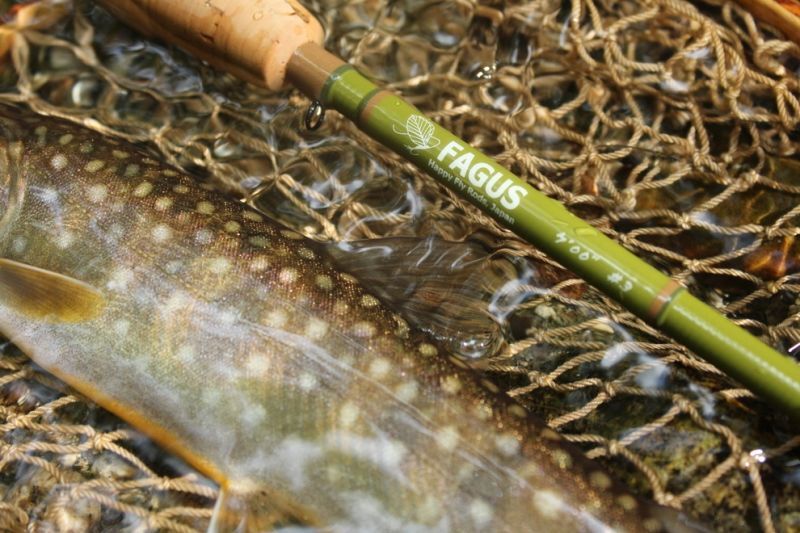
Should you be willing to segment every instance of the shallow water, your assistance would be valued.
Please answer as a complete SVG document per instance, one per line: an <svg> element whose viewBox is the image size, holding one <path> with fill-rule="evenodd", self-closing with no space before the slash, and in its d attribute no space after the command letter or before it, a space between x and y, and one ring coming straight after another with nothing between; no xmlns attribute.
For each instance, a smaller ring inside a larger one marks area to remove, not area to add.
<svg viewBox="0 0 800 533"><path fill-rule="evenodd" d="M439 236L478 243L496 258L514 258L516 267L487 311L503 322L507 346L488 373L502 387L610 467L642 495L679 506L718 529L744 531L755 527L800 528L800 440L785 420L724 377L504 231L329 111L324 128L312 133L301 127L307 101L291 90L275 94L240 83L158 43L146 42L99 10L82 4L79 17L70 16L15 45L16 67L6 62L0 80L3 100L21 98L43 112L59 112L134 141L150 141L166 159L232 191L261 210L314 239L336 241L391 236ZM797 226L799 108L795 107L800 57L790 48L763 49L739 8L703 3L679 14L667 4L630 1L574 4L509 2L488 6L467 3L366 1L309 3L325 24L329 48L404 95L443 124L479 146L656 265L687 283L696 294L739 320L784 352L800 340ZM122 424L82 402L51 408L61 394L35 384L40 378L7 347L4 364L2 443L30 459L0 462L7 507L32 523L77 520L92 527L136 528L153 516L195 528L209 518L215 490L201 480L185 487L158 485L155 474L172 478L188 471L137 439L113 433ZM20 429L16 418L40 406L55 428L49 432ZM87 449L39 449L33 444L50 440ZM50 463L69 473L60 483L44 474ZM726 48L714 50L709 37L713 31L726 35ZM125 457L123 449L132 449L147 468ZM110 489L91 486L95 479L109 479ZM114 468L104 468L99 456L111 455ZM84 433L69 433L67 424L80 424ZM763 489L767 508L759 505L757 495ZM133 479L145 486L124 488ZM741 48L744 62L733 60Z"/></svg>

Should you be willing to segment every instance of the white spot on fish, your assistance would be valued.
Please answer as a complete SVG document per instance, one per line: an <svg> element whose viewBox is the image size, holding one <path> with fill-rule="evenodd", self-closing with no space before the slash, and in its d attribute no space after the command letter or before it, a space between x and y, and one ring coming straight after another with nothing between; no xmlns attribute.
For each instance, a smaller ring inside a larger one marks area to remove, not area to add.
<svg viewBox="0 0 800 533"><path fill-rule="evenodd" d="M316 377L310 373L304 372L299 376L298 381L298 386L303 390L308 392L314 390L318 385L318 381Z"/></svg>
<svg viewBox="0 0 800 533"><path fill-rule="evenodd" d="M377 379L381 379L385 377L391 370L392 366L389 360L385 358L380 357L375 359L370 363L368 371L371 376Z"/></svg>
<svg viewBox="0 0 800 533"><path fill-rule="evenodd" d="M456 394L460 391L462 387L462 383L458 376L452 375L450 376L446 376L442 381L442 388L445 393L452 395Z"/></svg>
<svg viewBox="0 0 800 533"><path fill-rule="evenodd" d="M225 223L224 227L225 231L231 233L235 233L239 231L241 227L241 226L238 222L234 221L229 221Z"/></svg>
<svg viewBox="0 0 800 533"><path fill-rule="evenodd" d="M134 279L134 273L129 269L121 267L112 271L111 275L107 284L107 289L114 291L123 291L127 290L129 283Z"/></svg>
<svg viewBox="0 0 800 533"><path fill-rule="evenodd" d="M263 217L259 214L248 210L249 211L244 211L242 215L245 219L247 219L258 222L262 222L263 221Z"/></svg>
<svg viewBox="0 0 800 533"><path fill-rule="evenodd" d="M168 209L173 204L173 200L167 196L163 196L158 198L155 202L154 206L156 210L160 211L164 211Z"/></svg>
<svg viewBox="0 0 800 533"><path fill-rule="evenodd" d="M608 475L601 471L594 471L589 474L589 480L590 484L596 488L601 490L605 490L611 487L612 481Z"/></svg>
<svg viewBox="0 0 800 533"><path fill-rule="evenodd" d="M306 336L313 340L317 340L321 338L326 334L328 330L328 326L327 322L315 318L311 318L306 326L305 331Z"/></svg>
<svg viewBox="0 0 800 533"><path fill-rule="evenodd" d="M260 272L266 270L269 266L269 260L266 256L262 255L258 255L252 259L249 266L251 271Z"/></svg>
<svg viewBox="0 0 800 533"><path fill-rule="evenodd" d="M162 170L162 172L163 175L169 177L174 177L178 175L179 174L175 171L170 169L166 169Z"/></svg>
<svg viewBox="0 0 800 533"><path fill-rule="evenodd" d="M128 165L127 165L124 171L124 176L129 177L134 177L140 174L140 166L137 164L133 163Z"/></svg>
<svg viewBox="0 0 800 533"><path fill-rule="evenodd" d="M564 505L563 500L558 495L551 491L542 489L538 489L533 496L533 501L535 506L541 515L548 519L554 519L558 517Z"/></svg>
<svg viewBox="0 0 800 533"><path fill-rule="evenodd" d="M96 203L102 202L106 199L108 192L108 186L101 184L97 184L88 188L87 193L88 198L91 202Z"/></svg>
<svg viewBox="0 0 800 533"><path fill-rule="evenodd" d="M63 154L59 154L54 155L51 159L50 164L52 168L58 171L63 170L68 164L67 158Z"/></svg>
<svg viewBox="0 0 800 533"><path fill-rule="evenodd" d="M280 282L287 284L293 283L297 280L299 275L296 269L286 267L288 268L283 268L280 272L278 276Z"/></svg>
<svg viewBox="0 0 800 533"><path fill-rule="evenodd" d="M343 406L341 407L339 415L339 420L342 427L347 428L351 427L357 420L360 414L360 409L354 404L350 402L345 402Z"/></svg>
<svg viewBox="0 0 800 533"><path fill-rule="evenodd" d="M176 193L180 194L184 194L188 192L190 188L185 185L180 184L173 187L173 191Z"/></svg>
<svg viewBox="0 0 800 533"><path fill-rule="evenodd" d="M153 185L149 182L146 181L139 184L134 190L132 194L137 197L142 198L147 196L153 189Z"/></svg>
<svg viewBox="0 0 800 533"><path fill-rule="evenodd" d="M59 144L63 145L67 145L68 144L73 140L74 136L71 134L63 134L58 140Z"/></svg>
<svg viewBox="0 0 800 533"><path fill-rule="evenodd" d="M201 229L196 232L195 237L196 242L202 245L206 245L212 242L214 238L214 234L210 230L206 229Z"/></svg>
<svg viewBox="0 0 800 533"><path fill-rule="evenodd" d="M475 524L479 528L484 528L489 525L493 517L493 509L485 500L477 498L471 502L469 506L469 513Z"/></svg>
<svg viewBox="0 0 800 533"><path fill-rule="evenodd" d="M438 446L444 450L449 451L454 451L460 441L460 437L457 429L453 426L447 426L437 432L435 439Z"/></svg>
<svg viewBox="0 0 800 533"><path fill-rule="evenodd" d="M370 295L364 295L361 299L361 303L363 307L370 308L375 307L379 305L379 302L374 296Z"/></svg>
<svg viewBox="0 0 800 533"><path fill-rule="evenodd" d="M298 257L299 256L305 259L311 260L315 259L315 254L309 249L304 247L297 250Z"/></svg>
<svg viewBox="0 0 800 533"><path fill-rule="evenodd" d="M74 243L75 239L74 234L64 229L56 238L56 245L61 249L66 249Z"/></svg>
<svg viewBox="0 0 800 533"><path fill-rule="evenodd" d="M165 266L165 271L170 274L175 274L179 272L183 266L183 262L175 260L168 262Z"/></svg>
<svg viewBox="0 0 800 533"><path fill-rule="evenodd" d="M282 327L288 322L288 318L286 314L282 311L277 309L269 312L266 317L266 321L268 325L275 327Z"/></svg>
<svg viewBox="0 0 800 533"><path fill-rule="evenodd" d="M260 353L251 355L248 359L245 366L249 377L263 378L269 375L270 369L270 361L268 357Z"/></svg>
<svg viewBox="0 0 800 533"><path fill-rule="evenodd" d="M296 232L291 230L283 230L282 229L281 234L285 237L292 240L300 240L304 238L303 236Z"/></svg>
<svg viewBox="0 0 800 533"><path fill-rule="evenodd" d="M327 291L333 289L333 283L331 278L327 275L322 274L316 276L315 281L316 284L319 288Z"/></svg>
<svg viewBox="0 0 800 533"><path fill-rule="evenodd" d="M231 309L222 309L218 314L218 320L221 325L230 325L236 322L241 316L237 310Z"/></svg>
<svg viewBox="0 0 800 533"><path fill-rule="evenodd" d="M130 155L129 153L119 150L116 149L112 151L112 154L115 158L120 159L125 159L129 157Z"/></svg>
<svg viewBox="0 0 800 533"><path fill-rule="evenodd" d="M437 348L431 344L427 343L421 343L418 348L418 350L422 355L430 357L435 356L438 352Z"/></svg>
<svg viewBox="0 0 800 533"><path fill-rule="evenodd" d="M24 252L27 247L27 242L26 237L18 236L13 239L12 244L12 252L16 254L20 254Z"/></svg>
<svg viewBox="0 0 800 533"><path fill-rule="evenodd" d="M172 236L172 229L165 224L157 224L153 229L151 233L154 241L158 243L162 243L168 241Z"/></svg>
<svg viewBox="0 0 800 533"><path fill-rule="evenodd" d="M266 418L266 410L261 406L252 402L241 413L241 419L246 428L255 429L262 425Z"/></svg>
<svg viewBox="0 0 800 533"><path fill-rule="evenodd" d="M520 443L516 436L510 433L504 433L495 437L495 443L498 450L502 454L508 457L512 457L518 454L520 449Z"/></svg>
<svg viewBox="0 0 800 533"><path fill-rule="evenodd" d="M199 201L196 206L196 211L201 214L209 215L215 212L215 206L211 202L205 201Z"/></svg>
<svg viewBox="0 0 800 533"><path fill-rule="evenodd" d="M182 309L186 308L190 303L190 299L185 293L179 292L174 292L168 299L165 304L165 310L169 313L173 313Z"/></svg>
<svg viewBox="0 0 800 533"><path fill-rule="evenodd" d="M376 327L372 324L368 322L362 321L354 324L353 328L353 332L356 337L365 338L370 338L374 336L376 332Z"/></svg>
<svg viewBox="0 0 800 533"><path fill-rule="evenodd" d="M178 349L176 353L178 359L187 364L192 363L196 356L196 351L194 347L189 344L182 344Z"/></svg>
<svg viewBox="0 0 800 533"><path fill-rule="evenodd" d="M224 274L230 269L231 265L230 261L224 257L217 257L210 260L209 264L209 268L212 273L219 274Z"/></svg>
<svg viewBox="0 0 800 533"><path fill-rule="evenodd" d="M408 403L414 400L417 396L419 387L416 381L407 381L398 386L395 391L395 395L400 401Z"/></svg>
<svg viewBox="0 0 800 533"><path fill-rule="evenodd" d="M97 172L105 166L105 161L99 160L93 160L86 164L85 170L89 172Z"/></svg>
<svg viewBox="0 0 800 533"><path fill-rule="evenodd" d="M123 319L121 319L114 322L113 327L114 332L117 336L122 337L126 336L128 334L130 327L130 321Z"/></svg>
<svg viewBox="0 0 800 533"><path fill-rule="evenodd" d="M257 235L255 236L251 236L248 240L252 245L261 248L267 248L269 245L269 240L263 236Z"/></svg>

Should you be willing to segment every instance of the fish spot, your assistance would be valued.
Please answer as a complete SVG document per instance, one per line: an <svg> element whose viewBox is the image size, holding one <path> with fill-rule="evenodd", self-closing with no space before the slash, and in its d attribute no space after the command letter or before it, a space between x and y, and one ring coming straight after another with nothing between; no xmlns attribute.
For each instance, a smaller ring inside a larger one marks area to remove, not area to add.
<svg viewBox="0 0 800 533"><path fill-rule="evenodd" d="M215 207L211 202L207 201L199 201L196 206L196 211L201 214L209 215L214 213Z"/></svg>
<svg viewBox="0 0 800 533"><path fill-rule="evenodd" d="M47 133L47 127L43 125L39 125L41 126L36 127L34 131L36 135L42 137L46 135Z"/></svg>
<svg viewBox="0 0 800 533"><path fill-rule="evenodd" d="M358 279L353 276L347 273L339 273L338 275L341 281L347 283L355 285L359 284L358 283Z"/></svg>
<svg viewBox="0 0 800 533"><path fill-rule="evenodd" d="M134 274L132 270L125 268L117 268L112 272L108 282L107 283L107 288L116 291L125 291L128 287L129 283L133 280Z"/></svg>
<svg viewBox="0 0 800 533"><path fill-rule="evenodd" d="M125 177L134 177L140 174L140 166L135 163L131 163L126 166L123 173Z"/></svg>
<svg viewBox="0 0 800 533"><path fill-rule="evenodd" d="M270 263L268 257L263 255L258 255L251 260L249 266L250 270L254 272L260 272L266 270L269 266Z"/></svg>
<svg viewBox="0 0 800 533"><path fill-rule="evenodd" d="M526 409L522 406L518 404L511 404L507 409L508 413L517 418L525 419L528 415Z"/></svg>
<svg viewBox="0 0 800 533"><path fill-rule="evenodd" d="M629 494L622 494L616 498L616 502L625 510L630 512L635 510L638 504L635 498Z"/></svg>
<svg viewBox="0 0 800 533"><path fill-rule="evenodd" d="M395 314L393 318L398 327L394 330L394 334L401 339L405 339L409 337L410 332L410 328L407 322L400 316Z"/></svg>
<svg viewBox="0 0 800 533"><path fill-rule="evenodd" d="M469 369L469 365L463 360L459 357L454 355L450 355L449 357L448 355L448 360L455 366L459 368L465 369Z"/></svg>
<svg viewBox="0 0 800 533"><path fill-rule="evenodd" d="M177 261L172 261L167 263L165 267L166 272L170 274L175 274L179 272L183 266L183 262L175 260Z"/></svg>
<svg viewBox="0 0 800 533"><path fill-rule="evenodd" d="M376 332L376 328L371 322L361 321L354 324L353 328L353 332L356 337L363 338L370 338L374 336Z"/></svg>
<svg viewBox="0 0 800 533"><path fill-rule="evenodd" d="M248 242L254 246L261 248L269 248L270 242L266 237L259 235L255 235L248 238Z"/></svg>
<svg viewBox="0 0 800 533"><path fill-rule="evenodd" d="M163 196L156 199L154 206L156 210L160 211L164 211L168 209L172 206L173 202L172 198L165 196Z"/></svg>
<svg viewBox="0 0 800 533"><path fill-rule="evenodd" d="M246 410L245 408L241 415L241 419L246 427L254 429L262 425L266 417L266 410L261 405L255 404L249 404Z"/></svg>
<svg viewBox="0 0 800 533"><path fill-rule="evenodd" d="M212 273L219 274L225 274L232 267L230 262L227 258L219 256L221 257L216 257L210 260L209 264L209 268Z"/></svg>
<svg viewBox="0 0 800 533"><path fill-rule="evenodd" d="M74 243L75 239L74 234L68 231L62 231L56 238L56 245L61 249L66 249Z"/></svg>
<svg viewBox="0 0 800 533"><path fill-rule="evenodd" d="M435 356L438 352L437 348L433 345L428 343L421 343L418 347L418 351L423 355L429 357Z"/></svg>
<svg viewBox="0 0 800 533"><path fill-rule="evenodd" d="M152 230L151 234L154 241L158 243L162 243L168 241L172 236L172 229L165 224L157 224Z"/></svg>
<svg viewBox="0 0 800 533"><path fill-rule="evenodd" d="M182 344L178 349L176 353L178 359L185 363L191 363L195 359L196 355L196 351L193 345L187 344Z"/></svg>
<svg viewBox="0 0 800 533"><path fill-rule="evenodd" d="M153 185L149 182L145 181L141 183L134 189L132 194L136 197L143 198L150 194L153 189Z"/></svg>
<svg viewBox="0 0 800 533"><path fill-rule="evenodd" d="M79 147L79 151L82 153L86 154L90 153L94 150L94 146L93 143L89 142L84 142L86 143L82 143Z"/></svg>
<svg viewBox="0 0 800 533"><path fill-rule="evenodd" d="M329 327L327 322L317 319L311 318L305 328L305 333L308 338L315 340L322 338L327 332Z"/></svg>
<svg viewBox="0 0 800 533"><path fill-rule="evenodd" d="M339 420L341 425L346 428L352 427L352 426L358 419L360 415L360 409L356 405L351 402L345 402L341 408L339 414Z"/></svg>
<svg viewBox="0 0 800 533"><path fill-rule="evenodd" d="M480 382L483 387L489 391L496 394L500 392L500 390L498 386L493 382L487 379L482 379Z"/></svg>
<svg viewBox="0 0 800 533"><path fill-rule="evenodd" d="M377 379L381 379L387 376L391 370L392 366L389 360L385 358L380 357L375 359L370 363L368 371L371 376Z"/></svg>
<svg viewBox="0 0 800 533"><path fill-rule="evenodd" d="M234 221L227 221L224 226L224 230L229 233L234 233L238 232L241 228L241 226L238 222Z"/></svg>
<svg viewBox="0 0 800 533"><path fill-rule="evenodd" d="M661 526L658 520L651 518L646 518L642 523L644 530L650 532L654 533L662 530Z"/></svg>
<svg viewBox="0 0 800 533"><path fill-rule="evenodd" d="M101 160L97 159L91 161L84 166L85 170L93 173L98 171L105 166L105 162Z"/></svg>
<svg viewBox="0 0 800 533"><path fill-rule="evenodd" d="M495 444L499 452L506 457L512 457L518 454L520 450L520 443L516 436L510 433L504 433L495 437Z"/></svg>
<svg viewBox="0 0 800 533"><path fill-rule="evenodd" d="M214 237L213 232L205 228L198 230L195 234L195 239L198 244L205 245L209 244L213 241Z"/></svg>
<svg viewBox="0 0 800 533"><path fill-rule="evenodd" d="M300 234L294 231L290 230L282 230L281 233L285 238L292 240L301 240L305 238Z"/></svg>
<svg viewBox="0 0 800 533"><path fill-rule="evenodd" d="M283 283L288 284L294 283L298 279L299 275L297 270L291 267L287 267L282 269L279 273L278 277L279 281Z"/></svg>
<svg viewBox="0 0 800 533"><path fill-rule="evenodd" d="M455 426L447 426L437 432L435 439L438 446L444 450L449 451L454 451L458 445L460 438L458 431Z"/></svg>
<svg viewBox="0 0 800 533"><path fill-rule="evenodd" d="M551 452L554 462L563 470L567 470L571 468L573 464L572 456L567 452L560 449L556 449Z"/></svg>
<svg viewBox="0 0 800 533"><path fill-rule="evenodd" d="M267 314L266 319L267 324L273 327L282 327L288 322L288 318L285 312L278 310L272 310Z"/></svg>
<svg viewBox="0 0 800 533"><path fill-rule="evenodd" d="M564 505L563 500L558 495L551 491L547 490L537 490L533 496L534 505L541 515L548 519L554 519L558 517Z"/></svg>
<svg viewBox="0 0 800 533"><path fill-rule="evenodd" d="M108 187L103 184L97 184L88 188L87 193L88 198L91 202L98 203L103 201L106 199L108 192Z"/></svg>
<svg viewBox="0 0 800 533"><path fill-rule="evenodd" d="M115 149L113 150L112 151L112 155L117 159L126 159L131 156L130 155L129 153L121 150Z"/></svg>
<svg viewBox="0 0 800 533"><path fill-rule="evenodd" d="M469 513L476 526L479 528L483 528L489 525L493 518L493 509L484 499L476 498L469 504Z"/></svg>
<svg viewBox="0 0 800 533"><path fill-rule="evenodd" d="M318 381L316 377L310 373L304 372L299 376L298 380L298 384L299 388L305 391L311 391L318 387Z"/></svg>
<svg viewBox="0 0 800 533"><path fill-rule="evenodd" d="M442 381L442 390L446 393L451 395L455 395L460 391L462 387L462 383L458 376L452 375L445 377Z"/></svg>
<svg viewBox="0 0 800 533"><path fill-rule="evenodd" d="M379 305L379 301L375 297L371 295L364 295L361 299L361 305L367 308L371 308L375 307Z"/></svg>
<svg viewBox="0 0 800 533"><path fill-rule="evenodd" d="M185 185L180 184L173 186L173 191L178 194L184 194L188 192L189 191L189 187Z"/></svg>
<svg viewBox="0 0 800 533"><path fill-rule="evenodd" d="M270 360L263 354L257 353L250 356L245 364L246 369L250 377L263 377L268 375L270 370Z"/></svg>
<svg viewBox="0 0 800 533"><path fill-rule="evenodd" d="M350 305L346 301L342 300L337 300L334 304L332 309L335 314L340 315L345 315L349 313L350 309Z"/></svg>
<svg viewBox="0 0 800 533"><path fill-rule="evenodd" d="M540 437L549 440L558 441L562 440L562 436L555 431L549 428L543 428L539 435Z"/></svg>
<svg viewBox="0 0 800 533"><path fill-rule="evenodd" d="M310 249L303 247L298 250L297 249L297 254L301 257L308 260L314 260L316 257L314 253Z"/></svg>
<svg viewBox="0 0 800 533"><path fill-rule="evenodd" d="M612 481L608 475L601 471L594 471L589 474L589 481L591 485L598 489L603 490L608 489L612 485Z"/></svg>
<svg viewBox="0 0 800 533"><path fill-rule="evenodd" d="M53 156L50 161L50 164L52 168L58 171L64 169L68 164L68 160L64 155L59 153Z"/></svg>
<svg viewBox="0 0 800 533"><path fill-rule="evenodd" d="M129 331L130 327L130 321L123 319L121 319L114 322L113 327L114 333L118 336L123 337L127 335Z"/></svg>
<svg viewBox="0 0 800 533"><path fill-rule="evenodd" d="M327 291L333 289L333 282L329 275L320 274L315 277L315 284L321 289Z"/></svg>
<svg viewBox="0 0 800 533"><path fill-rule="evenodd" d="M187 307L190 303L190 298L186 294L179 292L174 292L165 303L165 310L170 313L178 311Z"/></svg>
<svg viewBox="0 0 800 533"><path fill-rule="evenodd" d="M419 507L418 511L418 515L421 520L428 523L432 523L437 521L441 515L443 510L439 502L435 496L428 495Z"/></svg>
<svg viewBox="0 0 800 533"><path fill-rule="evenodd" d="M58 141L60 145L64 146L70 143L74 138L75 137L71 134L67 133L59 137Z"/></svg>
<svg viewBox="0 0 800 533"><path fill-rule="evenodd" d="M20 254L24 252L27 247L28 243L26 237L18 236L13 239L12 244L12 251L16 254Z"/></svg>
<svg viewBox="0 0 800 533"><path fill-rule="evenodd" d="M491 406L485 403L481 403L476 405L474 409L474 413L477 418L481 420L486 420L490 419L493 413L493 410Z"/></svg>
<svg viewBox="0 0 800 533"><path fill-rule="evenodd" d="M417 396L419 387L416 381L409 381L403 383L396 388L395 394L398 399L403 402L410 402L414 400Z"/></svg>
<svg viewBox="0 0 800 533"><path fill-rule="evenodd" d="M247 219L252 221L261 222L263 221L263 217L259 214L252 211L247 210L243 212L243 218Z"/></svg>
<svg viewBox="0 0 800 533"><path fill-rule="evenodd" d="M170 177L174 177L178 175L179 174L175 171L171 169L164 169L160 172L165 176Z"/></svg>

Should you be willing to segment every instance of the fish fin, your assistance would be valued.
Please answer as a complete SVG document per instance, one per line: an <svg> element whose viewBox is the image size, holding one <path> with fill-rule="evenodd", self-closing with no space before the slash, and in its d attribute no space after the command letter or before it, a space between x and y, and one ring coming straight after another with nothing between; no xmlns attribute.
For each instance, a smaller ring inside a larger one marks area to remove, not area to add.
<svg viewBox="0 0 800 533"><path fill-rule="evenodd" d="M275 495L271 495L266 491L239 491L232 488L223 486L214 508L208 528L208 533L246 533L268 531L272 531L293 523L307 523L308 518L301 511ZM292 528L298 530L302 528Z"/></svg>
<svg viewBox="0 0 800 533"><path fill-rule="evenodd" d="M57 322L73 323L92 319L99 314L104 304L104 298L97 290L78 280L53 272L8 259L0 259L0 296L5 304L23 314L34 318Z"/></svg>
<svg viewBox="0 0 800 533"><path fill-rule="evenodd" d="M356 277L387 305L402 314L412 325L429 333L452 353L469 360L483 359L496 354L503 344L503 324L489 309L494 294L509 280L497 266L502 260L494 259L476 244L446 241L436 237L424 238L392 237L328 245L328 250L339 267Z"/></svg>

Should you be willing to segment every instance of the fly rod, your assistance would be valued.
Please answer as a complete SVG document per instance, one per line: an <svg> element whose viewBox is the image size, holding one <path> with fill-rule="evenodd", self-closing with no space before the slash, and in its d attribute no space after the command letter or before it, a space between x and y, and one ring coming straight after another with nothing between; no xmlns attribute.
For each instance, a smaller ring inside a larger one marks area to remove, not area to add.
<svg viewBox="0 0 800 533"><path fill-rule="evenodd" d="M792 418L800 420L800 364L774 350L689 293L685 287L642 260L494 161L433 121L398 96L379 88L354 68L322 47L323 31L318 21L295 0L101 0L102 4L123 21L146 34L174 43L200 58L246 80L277 90L290 83L324 106L336 110L355 122L361 130L407 159L489 215L622 304L626 308L680 342Z"/></svg>

